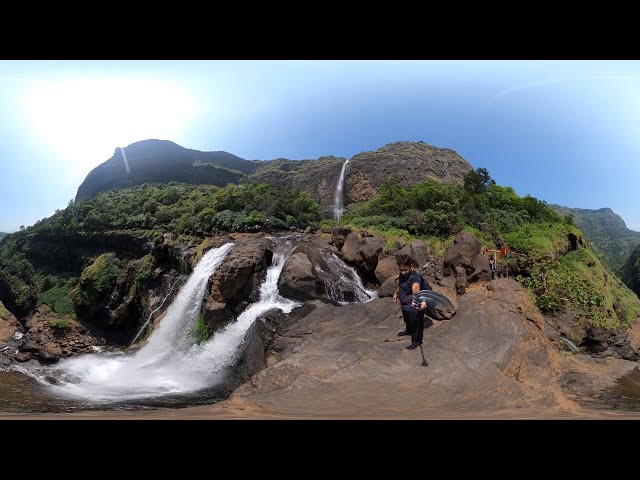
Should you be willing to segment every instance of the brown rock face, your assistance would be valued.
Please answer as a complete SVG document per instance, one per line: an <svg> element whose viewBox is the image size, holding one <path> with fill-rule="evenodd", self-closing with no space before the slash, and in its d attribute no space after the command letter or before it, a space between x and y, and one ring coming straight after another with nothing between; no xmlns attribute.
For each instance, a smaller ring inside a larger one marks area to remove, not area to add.
<svg viewBox="0 0 640 480"><path fill-rule="evenodd" d="M210 292L205 301L203 312L208 331L212 333L225 325L239 313L244 301L256 301L259 296L259 287L266 275L267 268L271 264L273 255L273 242L267 238L243 238L226 257L223 262L210 278Z"/></svg>
<svg viewBox="0 0 640 480"><path fill-rule="evenodd" d="M41 304L31 316L26 319L25 325L28 330L21 339L15 359L19 361L27 361L34 355L39 359L49 362L55 362L62 358L68 357L91 352L94 346L105 345L105 341L100 338L93 337L82 325L72 318L67 316L61 318L52 312L49 307Z"/></svg>
<svg viewBox="0 0 640 480"><path fill-rule="evenodd" d="M373 280L376 278L375 273L378 261L378 257L382 251L383 239L378 237L366 237L363 232L351 232L347 237L341 251L344 261L356 267L359 273L363 278Z"/></svg>
<svg viewBox="0 0 640 480"><path fill-rule="evenodd" d="M472 275L476 270L476 260L481 249L481 245L480 241L470 234L466 232L462 232L457 234L453 244L447 248L445 253L444 268L444 275L448 276L454 274L455 270L457 266L464 268L467 276Z"/></svg>
<svg viewBox="0 0 640 480"><path fill-rule="evenodd" d="M423 142L395 142L387 145L375 151L359 153L350 159L345 172L344 205L370 199L377 194L379 187L395 176L403 187L431 178L461 185L466 174L474 168L452 149L434 147ZM302 190L319 203L325 212L333 209L336 187L345 158L323 157L316 160L295 161L282 159L265 162L250 178L284 187Z"/></svg>
<svg viewBox="0 0 640 480"><path fill-rule="evenodd" d="M558 384L559 366L554 350L539 327L531 318L536 309L526 291L512 279L492 281L496 289L477 288L458 298L459 310L452 320L437 322L425 330L423 348L412 351L405 350L407 342L395 335L402 326L397 305L387 298L364 304L352 304L340 307L321 305L291 325L275 341L273 346L281 360L253 377L251 381L238 389L231 398L209 408L210 413L240 411L249 414L283 417L414 418L440 411L479 412L484 415L526 406L544 412L561 409L567 403Z"/></svg>
<svg viewBox="0 0 640 480"><path fill-rule="evenodd" d="M273 244L268 238L247 239L236 245L210 279L211 285L210 292L212 299L220 303L227 303L231 301L239 301L241 296L249 296L255 287L261 283L254 278L254 274L259 273L264 277L267 267L271 264Z"/></svg>
<svg viewBox="0 0 640 480"><path fill-rule="evenodd" d="M8 311L0 301L0 348L3 348L9 341L14 333L16 332L18 324L15 316Z"/></svg>

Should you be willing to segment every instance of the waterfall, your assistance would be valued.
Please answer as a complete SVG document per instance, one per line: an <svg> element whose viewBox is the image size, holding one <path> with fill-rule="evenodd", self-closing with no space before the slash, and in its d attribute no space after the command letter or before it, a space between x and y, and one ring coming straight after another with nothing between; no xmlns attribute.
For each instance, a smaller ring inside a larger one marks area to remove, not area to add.
<svg viewBox="0 0 640 480"><path fill-rule="evenodd" d="M344 164L343 164L337 185L335 194L334 203L334 218L336 219L336 223L339 223L341 217L344 212L344 201L343 197L344 183L344 179L347 163L350 161L347 158Z"/></svg>
<svg viewBox="0 0 640 480"><path fill-rule="evenodd" d="M153 317L164 305L166 301L170 296L175 286L180 280L183 277L177 277L172 284L167 294L158 306L154 310L150 312L146 321L139 330L136 335L130 343L129 346L133 345L145 330L148 325L150 324Z"/></svg>
<svg viewBox="0 0 640 480"><path fill-rule="evenodd" d="M360 277L357 273L354 268L348 265L333 252L321 250L324 259L327 263L328 268L335 273L340 271L340 276L336 279L325 274L320 266L316 264L315 269L318 276L324 282L327 294L330 299L344 305L353 302L366 303L378 297L377 292L373 290L367 290L364 286ZM345 298L345 292L353 292L353 297L352 302Z"/></svg>
<svg viewBox="0 0 640 480"><path fill-rule="evenodd" d="M124 165L126 170L127 175L128 174L130 173L130 169L126 155L124 149L120 147L118 147L122 153Z"/></svg>
<svg viewBox="0 0 640 480"><path fill-rule="evenodd" d="M169 307L165 316L150 336L146 344L136 352L132 354L121 351L89 354L62 360L55 366L23 371L51 389L54 394L97 402L112 402L194 392L215 384L220 378L218 372L201 363L202 359L191 355L191 348L197 342L196 323L209 278L222 262L232 247L232 242L208 251L200 261Z"/></svg>

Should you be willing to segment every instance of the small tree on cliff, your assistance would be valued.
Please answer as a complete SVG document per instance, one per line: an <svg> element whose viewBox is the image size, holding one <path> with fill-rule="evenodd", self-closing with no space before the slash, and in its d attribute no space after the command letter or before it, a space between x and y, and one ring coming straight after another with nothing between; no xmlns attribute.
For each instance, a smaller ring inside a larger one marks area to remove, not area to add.
<svg viewBox="0 0 640 480"><path fill-rule="evenodd" d="M464 179L464 186L465 190L471 193L484 193L487 191L488 187L495 184L495 182L491 177L487 169L483 168L477 168L475 171L473 170L466 175Z"/></svg>

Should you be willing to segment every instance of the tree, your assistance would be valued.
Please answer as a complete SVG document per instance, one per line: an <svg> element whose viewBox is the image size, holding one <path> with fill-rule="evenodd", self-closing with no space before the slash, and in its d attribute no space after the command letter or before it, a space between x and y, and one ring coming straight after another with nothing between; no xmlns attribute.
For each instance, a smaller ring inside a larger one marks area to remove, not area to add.
<svg viewBox="0 0 640 480"><path fill-rule="evenodd" d="M464 187L466 191L473 193L484 193L487 191L488 187L495 184L495 182L491 177L487 169L483 168L478 168L474 171L471 171L465 176L464 181Z"/></svg>

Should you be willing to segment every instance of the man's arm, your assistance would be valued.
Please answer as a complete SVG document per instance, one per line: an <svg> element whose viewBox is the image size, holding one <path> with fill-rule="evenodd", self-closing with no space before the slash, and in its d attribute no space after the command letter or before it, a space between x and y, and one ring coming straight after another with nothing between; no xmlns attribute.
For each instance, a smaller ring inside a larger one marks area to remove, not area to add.
<svg viewBox="0 0 640 480"><path fill-rule="evenodd" d="M399 287L397 287L393 295L393 301L396 302L397 302L399 291Z"/></svg>

